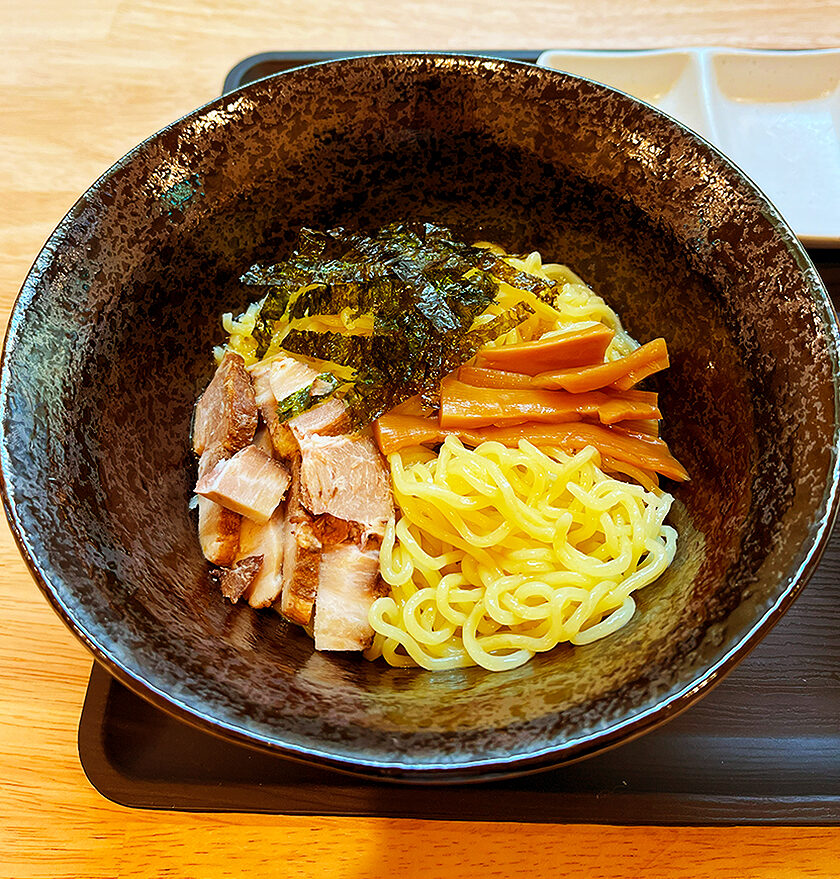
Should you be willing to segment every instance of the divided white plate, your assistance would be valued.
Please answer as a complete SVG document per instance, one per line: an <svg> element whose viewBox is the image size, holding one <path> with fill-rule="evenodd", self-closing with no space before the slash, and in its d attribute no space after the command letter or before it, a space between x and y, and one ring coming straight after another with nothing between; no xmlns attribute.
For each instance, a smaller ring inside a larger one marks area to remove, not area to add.
<svg viewBox="0 0 840 879"><path fill-rule="evenodd" d="M586 77L627 93L661 109L709 140L737 164L773 202L805 245L813 246L840 246L840 50L770 51L699 48L695 49L635 51L545 51L537 61L541 65Z"/></svg>

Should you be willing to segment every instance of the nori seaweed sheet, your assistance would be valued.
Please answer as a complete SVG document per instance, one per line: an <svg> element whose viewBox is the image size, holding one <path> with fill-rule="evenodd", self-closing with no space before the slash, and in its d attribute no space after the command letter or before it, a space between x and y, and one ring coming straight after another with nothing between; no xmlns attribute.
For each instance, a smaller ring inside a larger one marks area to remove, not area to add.
<svg viewBox="0 0 840 879"><path fill-rule="evenodd" d="M345 335L337 333L290 330L281 343L284 350L352 367L356 373L346 398L355 427L364 426L395 405L418 393L427 405L437 405L440 380L488 342L525 320L532 309L523 304L471 331L475 319L494 299L498 289L497 276L548 299L552 285L514 269L494 254L455 239L448 228L430 223L395 223L369 235L336 228L324 232L303 228L287 260L263 266L255 264L240 280L260 290L264 300L253 331L261 358L271 343L276 321L290 321L315 315L373 316L373 335Z"/></svg>

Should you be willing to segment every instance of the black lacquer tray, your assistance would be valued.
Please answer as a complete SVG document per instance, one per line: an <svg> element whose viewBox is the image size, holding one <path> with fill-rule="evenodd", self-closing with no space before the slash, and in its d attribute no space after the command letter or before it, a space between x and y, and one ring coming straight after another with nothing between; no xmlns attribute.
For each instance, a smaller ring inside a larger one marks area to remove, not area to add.
<svg viewBox="0 0 840 879"><path fill-rule="evenodd" d="M268 52L248 57L235 66L228 74L224 81L223 92L225 94L260 78L307 64L390 51L382 50L330 52L309 51L305 52ZM445 50L460 54L496 57L530 63L536 62L543 50Z"/></svg>
<svg viewBox="0 0 840 879"><path fill-rule="evenodd" d="M104 669L94 665L78 732L81 762L92 784L107 798L132 807L205 811L241 811L308 815L383 816L435 819L570 823L644 824L840 824L840 531L834 532L812 581L779 624L718 688L682 716L646 736L585 761L537 775L486 784L423 787L382 783L311 767L229 743L184 724L158 710L112 679ZM277 71L349 53L270 53L246 59L227 76L225 92ZM840 249L810 252L836 304L840 303ZM539 52L478 52L533 62Z"/></svg>

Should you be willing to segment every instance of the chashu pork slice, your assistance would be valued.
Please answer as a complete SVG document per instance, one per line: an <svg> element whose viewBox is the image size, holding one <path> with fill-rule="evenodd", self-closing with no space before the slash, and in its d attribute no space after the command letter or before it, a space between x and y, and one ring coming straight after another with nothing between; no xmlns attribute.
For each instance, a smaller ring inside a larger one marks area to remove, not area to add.
<svg viewBox="0 0 840 879"><path fill-rule="evenodd" d="M229 457L251 443L258 425L258 414L253 385L241 356L228 351L224 356L207 388L196 403L193 431L193 446L195 453L202 456L205 452L220 453L220 457Z"/></svg>
<svg viewBox="0 0 840 879"><path fill-rule="evenodd" d="M313 518L301 504L300 495L300 457L295 457L291 463L291 482L287 501L283 553L282 588L280 601L275 606L283 616L300 625L308 625L311 620L317 589L322 550L323 546L313 527Z"/></svg>
<svg viewBox="0 0 840 879"><path fill-rule="evenodd" d="M242 516L206 498L198 496L198 536L203 555L211 563L222 566L230 565L236 560L239 548L239 539Z"/></svg>
<svg viewBox="0 0 840 879"><path fill-rule="evenodd" d="M197 495L199 541L205 558L216 565L229 566L244 557L239 551L240 543L240 533L243 520L242 516L205 497ZM199 479L211 470L218 462L226 457L223 449L220 444L208 449L201 455L198 468ZM274 452L271 440L266 429L262 426L254 435L254 445L269 456Z"/></svg>
<svg viewBox="0 0 840 879"><path fill-rule="evenodd" d="M331 396L326 401L315 406L288 421L288 426L299 446L301 440L312 435L333 435L345 433L350 429L350 421L346 404L339 398Z"/></svg>
<svg viewBox="0 0 840 879"><path fill-rule="evenodd" d="M232 565L237 558L239 546L239 537L242 518L240 514L234 512L207 498L197 495L199 541L203 554L207 560L216 565L225 566ZM213 447L206 449L199 459L198 470L199 480L213 469L218 462L226 457L223 448L218 444Z"/></svg>
<svg viewBox="0 0 840 879"><path fill-rule="evenodd" d="M363 650L370 646L374 632L368 620L368 614L373 601L381 594L379 584L379 551L364 551L355 543L346 543L328 548L323 554L320 566L314 617L313 631L316 649L340 651L349 650Z"/></svg>
<svg viewBox="0 0 840 879"><path fill-rule="evenodd" d="M261 425L254 436L253 445L269 457L274 457L275 451L270 435L270 433L265 425Z"/></svg>
<svg viewBox="0 0 840 879"><path fill-rule="evenodd" d="M322 558L322 545L314 533L310 521L288 521L286 527L283 549L283 585L278 609L282 615L291 621L303 626L310 624L318 588L320 567Z"/></svg>
<svg viewBox="0 0 840 879"><path fill-rule="evenodd" d="M292 427L301 418L301 430L305 432L318 432L343 429L348 425L345 405L334 399L326 408L321 404L286 422L280 422L277 412L278 403L310 386L314 387L315 393L324 392L319 387L319 373L307 364L281 353L270 360L261 362L251 367L256 403L268 428L275 449L279 457L290 460L299 450ZM317 409L317 414L309 414Z"/></svg>
<svg viewBox="0 0 840 879"><path fill-rule="evenodd" d="M368 611L377 594L379 579L379 549L386 522L394 513L390 482L384 460L371 440L365 437L331 436L295 432L302 455L293 468L293 480L289 503L298 517L305 520L304 535L310 541L305 595L302 603L299 589L283 593L283 605L288 605L292 595L304 609L295 620L284 606L283 613L296 621L310 618L314 607L314 633L317 650L361 650L369 645L373 632L367 620ZM317 566L312 563L317 553Z"/></svg>
<svg viewBox="0 0 840 879"><path fill-rule="evenodd" d="M268 373L269 381L273 395L278 402L284 400L293 394L313 384L320 374L308 365L288 355L281 354L271 360L271 368Z"/></svg>
<svg viewBox="0 0 840 879"><path fill-rule="evenodd" d="M285 511L281 505L274 513L267 523L260 525L247 518L242 519L239 549L239 561L256 557L261 558L261 564L244 592L247 601L254 608L269 608L279 596L282 588L282 567L284 551L285 527Z"/></svg>
<svg viewBox="0 0 840 879"><path fill-rule="evenodd" d="M230 458L221 460L208 472L200 477L196 486L196 493L256 522L263 524L269 520L284 496L289 483L289 471L279 462L274 460L251 444Z"/></svg>
<svg viewBox="0 0 840 879"><path fill-rule="evenodd" d="M384 528L384 523L395 514L389 476L385 461L373 441L367 437L341 435L337 436L309 435L298 437L301 454L301 502L315 516L326 513L341 519L360 523L369 527Z"/></svg>
<svg viewBox="0 0 840 879"><path fill-rule="evenodd" d="M282 585L282 567L285 515L282 503L265 524L259 524L248 518L238 515L203 497L199 497L199 504L206 504L236 519L236 542L233 557L219 563L225 567L219 572L219 581L223 595L235 603L244 596L251 606L257 608L269 607L278 598ZM258 431L255 443L259 441L262 431ZM266 440L270 452L271 447L270 440Z"/></svg>
<svg viewBox="0 0 840 879"><path fill-rule="evenodd" d="M233 603L237 603L240 597L251 588L261 569L264 557L259 556L249 556L239 560L230 567L222 568L219 574L219 583L223 595Z"/></svg>
<svg viewBox="0 0 840 879"><path fill-rule="evenodd" d="M318 375L314 370L294 359L281 354L270 360L261 362L251 367L251 372L257 405L269 432L274 448L280 458L289 459L297 453L297 444L287 424L279 422L277 411L278 400L311 384ZM276 371L288 380L283 385L277 376L272 383L272 377ZM275 394L275 388L284 395L279 398Z"/></svg>
<svg viewBox="0 0 840 879"><path fill-rule="evenodd" d="M242 357L229 351L224 356L207 388L196 403L193 431L193 448L199 456L199 481L223 461L249 445L254 437L258 422L258 416L253 386ZM240 514L221 505L208 498L198 496L198 535L203 555L212 563L223 566L231 565L237 559L241 518Z"/></svg>

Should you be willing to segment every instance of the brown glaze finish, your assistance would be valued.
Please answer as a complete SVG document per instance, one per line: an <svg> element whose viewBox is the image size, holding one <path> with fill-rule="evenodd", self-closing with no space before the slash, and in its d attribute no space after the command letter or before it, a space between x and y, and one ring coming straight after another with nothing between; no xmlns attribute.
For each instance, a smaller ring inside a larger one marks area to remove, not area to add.
<svg viewBox="0 0 840 879"><path fill-rule="evenodd" d="M818 556L835 512L837 324L818 275L771 206L712 148L653 109L587 81L517 63L464 57L409 55L360 58L297 70L250 85L195 112L146 141L95 183L53 234L28 278L12 315L2 372L2 462L7 513L33 572L58 612L119 679L178 716L233 739L338 768L417 780L487 777L554 765L590 754L650 728L686 707L754 644L794 597ZM668 441L693 478L676 490L681 535L676 563L668 574L640 595L638 614L619 634L586 648L561 648L509 673L473 669L434 674L313 651L311 640L271 612L229 605L210 581L188 504L196 466L188 443L192 405L213 371L210 347L223 338L217 315L247 303L235 280L255 259L282 252L300 225L370 227L405 217L446 221L466 234L567 262L617 309L634 336L668 338L673 368L658 382Z"/></svg>

